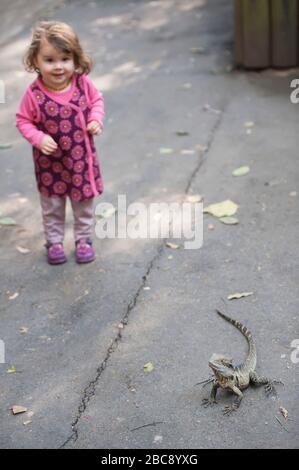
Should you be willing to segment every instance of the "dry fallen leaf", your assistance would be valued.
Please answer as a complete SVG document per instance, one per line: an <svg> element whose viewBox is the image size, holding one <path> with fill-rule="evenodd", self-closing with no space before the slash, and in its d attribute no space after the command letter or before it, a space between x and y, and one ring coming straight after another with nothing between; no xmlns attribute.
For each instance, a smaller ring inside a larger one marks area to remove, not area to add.
<svg viewBox="0 0 299 470"><path fill-rule="evenodd" d="M195 54L202 54L206 53L206 48L202 47L192 47L191 49L190 47L190 52L194 53Z"/></svg>
<svg viewBox="0 0 299 470"><path fill-rule="evenodd" d="M203 110L205 111L209 111L213 112L217 114L220 114L221 112L221 111L212 107L208 104L206 104L203 106Z"/></svg>
<svg viewBox="0 0 299 470"><path fill-rule="evenodd" d="M17 414L23 413L27 411L27 408L22 406L16 405L15 405L11 407L12 412L14 415Z"/></svg>
<svg viewBox="0 0 299 470"><path fill-rule="evenodd" d="M229 300L236 299L240 299L240 298L249 296L253 295L253 292L245 292L243 293L236 293L228 296L227 299Z"/></svg>
<svg viewBox="0 0 299 470"><path fill-rule="evenodd" d="M0 225L10 226L14 226L17 225L16 222L13 218L9 217L2 217L4 218L0 218Z"/></svg>
<svg viewBox="0 0 299 470"><path fill-rule="evenodd" d="M177 132L176 130L176 135L179 136L188 136L191 134L187 131L183 130L178 130Z"/></svg>
<svg viewBox="0 0 299 470"><path fill-rule="evenodd" d="M182 86L182 88L188 90L186 89L191 89L192 88L192 84L188 83L184 83Z"/></svg>
<svg viewBox="0 0 299 470"><path fill-rule="evenodd" d="M8 297L10 299L8 300L13 300L19 296L19 293L15 292L17 293L15 293Z"/></svg>
<svg viewBox="0 0 299 470"><path fill-rule="evenodd" d="M215 203L210 205L204 209L204 213L209 213L219 218L222 217L231 216L235 214L237 212L239 205L230 200L226 200L219 203Z"/></svg>
<svg viewBox="0 0 299 470"><path fill-rule="evenodd" d="M276 415L274 416L275 418L283 429L287 432L290 433L290 432L279 419Z"/></svg>
<svg viewBox="0 0 299 470"><path fill-rule="evenodd" d="M187 202L194 203L202 202L203 200L203 196L198 194L196 195L191 195L187 197Z"/></svg>
<svg viewBox="0 0 299 470"><path fill-rule="evenodd" d="M99 215L98 213L98 217L103 218L109 218L111 217L116 213L117 209L115 207L111 205L111 207L103 209Z"/></svg>
<svg viewBox="0 0 299 470"><path fill-rule="evenodd" d="M279 409L284 418L287 419L289 414L288 412L289 411L284 408L284 407L280 407Z"/></svg>
<svg viewBox="0 0 299 470"><path fill-rule="evenodd" d="M4 144L0 144L0 149L3 150L8 149L12 147L12 144L8 143L2 143Z"/></svg>
<svg viewBox="0 0 299 470"><path fill-rule="evenodd" d="M173 154L174 150L171 148L161 147L159 150L161 155L168 155Z"/></svg>
<svg viewBox="0 0 299 470"><path fill-rule="evenodd" d="M84 297L89 294L89 290L85 290L84 292L85 293L75 299L74 302L75 303L80 300Z"/></svg>
<svg viewBox="0 0 299 470"><path fill-rule="evenodd" d="M181 155L193 155L195 154L195 150L191 149L182 149L181 151Z"/></svg>
<svg viewBox="0 0 299 470"><path fill-rule="evenodd" d="M21 246L17 246L16 249L22 254L27 254L31 251L30 250L26 248Z"/></svg>
<svg viewBox="0 0 299 470"><path fill-rule="evenodd" d="M152 371L154 368L153 364L150 362L147 363L143 366L144 372L152 372Z"/></svg>
<svg viewBox="0 0 299 470"><path fill-rule="evenodd" d="M208 146L200 144L197 144L196 146L196 150L199 152L203 153L207 151L208 150Z"/></svg>
<svg viewBox="0 0 299 470"><path fill-rule="evenodd" d="M224 217L220 217L219 219L222 223L230 225L234 225L239 223L239 221L236 217L226 216Z"/></svg>
<svg viewBox="0 0 299 470"><path fill-rule="evenodd" d="M249 173L250 169L250 167L248 166L242 166L236 169L232 172L232 175L237 177L239 176L243 176Z"/></svg>
<svg viewBox="0 0 299 470"><path fill-rule="evenodd" d="M159 66L160 68L162 62L160 61L162 60L158 60L156 61L151 64L150 65L150 70L154 70L154 71L158 69L159 69Z"/></svg>
<svg viewBox="0 0 299 470"><path fill-rule="evenodd" d="M28 331L28 327L21 327L19 330L21 334L26 334Z"/></svg>
<svg viewBox="0 0 299 470"><path fill-rule="evenodd" d="M19 197L21 198L18 198L18 202L22 203L23 204L28 202L28 198L23 197Z"/></svg>
<svg viewBox="0 0 299 470"><path fill-rule="evenodd" d="M180 245L175 244L170 242L168 242L167 241L166 246L172 249L176 249L180 248Z"/></svg>

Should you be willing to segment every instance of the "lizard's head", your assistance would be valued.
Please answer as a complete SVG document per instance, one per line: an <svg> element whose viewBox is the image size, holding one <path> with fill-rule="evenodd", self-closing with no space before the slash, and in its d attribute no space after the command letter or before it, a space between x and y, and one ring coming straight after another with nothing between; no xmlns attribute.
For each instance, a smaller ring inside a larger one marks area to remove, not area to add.
<svg viewBox="0 0 299 470"><path fill-rule="evenodd" d="M229 385L229 383L234 381L234 372L233 368L232 359L220 354L213 354L209 361L209 366L212 370L219 382L222 386L225 384Z"/></svg>

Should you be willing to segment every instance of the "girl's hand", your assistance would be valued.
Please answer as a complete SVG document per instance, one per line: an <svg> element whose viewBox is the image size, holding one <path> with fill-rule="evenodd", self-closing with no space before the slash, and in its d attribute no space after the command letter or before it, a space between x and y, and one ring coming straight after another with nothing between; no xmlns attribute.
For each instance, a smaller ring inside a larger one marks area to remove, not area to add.
<svg viewBox="0 0 299 470"><path fill-rule="evenodd" d="M102 132L102 127L100 123L96 121L90 121L87 125L87 130L90 134L95 135L100 135Z"/></svg>
<svg viewBox="0 0 299 470"><path fill-rule="evenodd" d="M58 146L57 144L51 136L47 135L42 139L40 146L39 147L39 148L43 154L48 155L52 154L53 153L57 150Z"/></svg>

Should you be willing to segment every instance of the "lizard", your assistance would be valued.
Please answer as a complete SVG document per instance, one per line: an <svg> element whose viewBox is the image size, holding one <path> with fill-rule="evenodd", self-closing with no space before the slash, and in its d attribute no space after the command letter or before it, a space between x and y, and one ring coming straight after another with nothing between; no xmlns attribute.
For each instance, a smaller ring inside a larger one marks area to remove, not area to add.
<svg viewBox="0 0 299 470"><path fill-rule="evenodd" d="M257 385L265 385L265 390L267 395L275 391L274 383L279 383L283 384L280 380L261 377L255 372L257 361L257 355L255 343L253 339L252 334L242 323L229 317L218 310L215 310L219 315L238 329L246 339L248 343L248 353L244 363L234 367L232 358L227 357L221 354L213 354L209 361L209 366L212 370L214 375L208 379L199 383L206 385L213 382L210 397L202 400L202 405L207 407L217 403L216 399L216 395L219 388L231 390L237 396L234 402L230 405L226 406L223 410L224 415L228 415L237 410L239 407L243 398L242 390L246 389L250 384Z"/></svg>

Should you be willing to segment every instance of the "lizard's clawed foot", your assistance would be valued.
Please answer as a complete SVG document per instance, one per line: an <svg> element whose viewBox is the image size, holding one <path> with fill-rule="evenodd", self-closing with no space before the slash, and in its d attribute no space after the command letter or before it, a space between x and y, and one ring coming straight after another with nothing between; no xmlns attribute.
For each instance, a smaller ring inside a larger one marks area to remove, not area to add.
<svg viewBox="0 0 299 470"><path fill-rule="evenodd" d="M218 403L217 402L216 400L213 400L209 398L204 398L202 401L201 406L205 406L203 407L208 408L210 406L212 406Z"/></svg>
<svg viewBox="0 0 299 470"><path fill-rule="evenodd" d="M229 416L232 412L237 411L238 407L238 405L234 404L230 405L228 405L223 408L223 415Z"/></svg>
<svg viewBox="0 0 299 470"><path fill-rule="evenodd" d="M282 381L280 380L275 380L277 379L273 380L272 380L267 383L264 388L265 388L266 395L269 396L272 394L272 395L276 396L277 394L276 388L274 386L275 383L284 385Z"/></svg>
<svg viewBox="0 0 299 470"><path fill-rule="evenodd" d="M276 395L276 391L274 386L272 382L268 382L270 383L266 384L264 388L265 390L266 395L269 396L272 394Z"/></svg>
<svg viewBox="0 0 299 470"><path fill-rule="evenodd" d="M284 386L284 383L279 379L275 379L271 382L278 384L280 384Z"/></svg>

